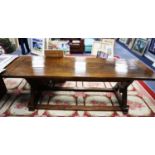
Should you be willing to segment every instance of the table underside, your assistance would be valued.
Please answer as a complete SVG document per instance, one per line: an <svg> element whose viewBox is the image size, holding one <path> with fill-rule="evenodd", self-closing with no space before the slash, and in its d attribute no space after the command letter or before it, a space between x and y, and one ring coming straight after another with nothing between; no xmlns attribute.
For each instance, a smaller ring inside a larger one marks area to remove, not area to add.
<svg viewBox="0 0 155 155"><path fill-rule="evenodd" d="M82 88L76 87L73 88L69 87L58 87L54 85L60 81L54 81L50 79L45 79L47 80L40 78L35 79L33 78L26 78L27 82L30 84L31 88L31 95L30 100L28 106L29 110L32 111L36 109L40 109L57 110L73 110L92 111L123 111L123 113L128 113L127 97L127 89L129 85L133 82L133 80L129 80L121 82L117 82L117 84L112 88L106 89L99 88L101 89L95 88L86 88L88 89L81 87ZM112 92L115 94L119 104L116 106L86 106L84 102L84 105L79 105L78 106L77 101L75 105L44 105L38 104L38 102L40 98L43 91L49 91L47 90L54 91L69 91L88 92Z"/></svg>
<svg viewBox="0 0 155 155"><path fill-rule="evenodd" d="M127 89L129 85L133 82L133 80L129 80L117 82L117 84L112 88L88 88L87 89L82 87L81 88L77 87L72 88L70 87L58 87L54 85L59 82L59 80L55 81L51 80L52 79L34 78L25 78L30 85L31 87L31 93L30 91L31 96L29 102L28 107L30 111L34 111L35 109L39 109L58 110L73 110L92 111L121 111L124 113L128 113L128 110L129 108L127 104ZM54 91L69 91L88 92L113 92L115 95L117 99L119 104L116 106L86 106L84 102L84 105L79 105L78 106L77 101L75 105L44 105L38 104L38 102L40 98L43 91L49 91L47 90ZM0 100L7 92L7 90L3 80L1 76L0 81L1 90L0 93Z"/></svg>

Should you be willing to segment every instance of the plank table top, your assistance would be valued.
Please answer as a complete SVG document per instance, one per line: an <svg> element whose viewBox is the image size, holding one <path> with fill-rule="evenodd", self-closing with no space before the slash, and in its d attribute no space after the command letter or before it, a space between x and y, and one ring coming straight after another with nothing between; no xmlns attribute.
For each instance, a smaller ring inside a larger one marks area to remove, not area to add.
<svg viewBox="0 0 155 155"><path fill-rule="evenodd" d="M137 60L133 60L117 59L119 60L109 59L105 60L100 58L84 57L71 57L55 58L36 56L21 56L17 58L12 62L12 63L8 65L5 72L2 75L2 77L25 78L48 78L60 80L65 79L63 80L88 81L114 81L135 80L155 80L155 73L149 68L141 62Z"/></svg>

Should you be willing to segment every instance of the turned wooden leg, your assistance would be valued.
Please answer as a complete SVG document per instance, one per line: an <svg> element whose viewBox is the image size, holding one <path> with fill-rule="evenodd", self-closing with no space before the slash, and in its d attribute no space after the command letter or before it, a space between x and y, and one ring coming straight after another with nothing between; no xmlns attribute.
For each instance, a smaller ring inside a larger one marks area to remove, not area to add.
<svg viewBox="0 0 155 155"><path fill-rule="evenodd" d="M0 99L6 94L7 90L7 89L4 82L2 77L0 77Z"/></svg>
<svg viewBox="0 0 155 155"><path fill-rule="evenodd" d="M134 81L128 81L124 82L118 82L114 88L113 87L116 96L120 105L120 107L125 115L126 114L128 113L129 106L127 104L127 90L128 86Z"/></svg>

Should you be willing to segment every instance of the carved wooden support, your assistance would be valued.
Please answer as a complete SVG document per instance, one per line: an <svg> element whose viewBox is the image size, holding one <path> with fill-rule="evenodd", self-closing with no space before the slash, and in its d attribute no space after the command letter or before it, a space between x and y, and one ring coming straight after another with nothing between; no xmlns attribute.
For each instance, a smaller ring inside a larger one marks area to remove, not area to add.
<svg viewBox="0 0 155 155"><path fill-rule="evenodd" d="M134 81L127 81L125 82L119 82L115 85L114 90L116 96L120 105L121 110L122 108L123 113L126 113L124 114L128 113L129 106L127 104L127 92L128 86Z"/></svg>

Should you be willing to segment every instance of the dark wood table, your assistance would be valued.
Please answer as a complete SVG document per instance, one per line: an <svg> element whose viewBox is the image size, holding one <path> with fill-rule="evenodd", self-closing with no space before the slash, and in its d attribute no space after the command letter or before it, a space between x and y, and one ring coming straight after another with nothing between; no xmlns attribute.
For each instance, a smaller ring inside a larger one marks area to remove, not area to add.
<svg viewBox="0 0 155 155"><path fill-rule="evenodd" d="M128 60L130 61L120 59L116 60L112 59L104 60L100 58L82 57L71 57L55 58L32 56L21 56L16 59L7 67L5 72L0 76L0 99L7 91L4 83L3 78L25 78L31 86L31 96L29 106L29 110L41 109L74 110L86 110L101 111L120 110L126 113L128 112L127 97L127 89L130 84L135 80L155 80L155 75L152 70L139 61L135 60ZM110 92L114 92L118 100L119 104L118 106L95 106L77 105L79 104L73 105L44 105L38 104L39 97L40 97L43 90L51 90L56 91L54 90L73 91L91 91L100 92L105 91ZM87 89L81 88L68 88L56 87L55 83L62 81L83 81L114 82L118 83L111 89L99 89L91 88ZM42 64L42 67L36 67L36 63Z"/></svg>

